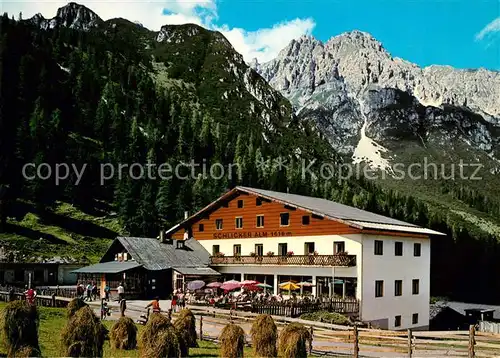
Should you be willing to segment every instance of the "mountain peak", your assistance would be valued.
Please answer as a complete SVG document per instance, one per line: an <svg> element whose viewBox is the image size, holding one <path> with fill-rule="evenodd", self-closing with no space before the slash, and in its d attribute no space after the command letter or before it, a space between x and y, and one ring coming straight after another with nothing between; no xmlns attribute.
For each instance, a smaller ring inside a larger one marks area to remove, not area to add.
<svg viewBox="0 0 500 358"><path fill-rule="evenodd" d="M98 25L104 21L94 12L90 9L83 5L74 2L70 2L65 6L58 9L56 17L58 23L66 27L74 29L87 30Z"/></svg>

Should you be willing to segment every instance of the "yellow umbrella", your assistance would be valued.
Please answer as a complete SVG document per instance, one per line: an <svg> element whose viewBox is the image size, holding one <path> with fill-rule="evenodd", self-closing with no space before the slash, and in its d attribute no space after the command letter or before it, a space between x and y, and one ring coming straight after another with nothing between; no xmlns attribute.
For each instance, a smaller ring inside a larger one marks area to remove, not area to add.
<svg viewBox="0 0 500 358"><path fill-rule="evenodd" d="M301 287L296 284L290 281L282 283L279 285L281 289L288 290L288 291L295 290L299 289Z"/></svg>

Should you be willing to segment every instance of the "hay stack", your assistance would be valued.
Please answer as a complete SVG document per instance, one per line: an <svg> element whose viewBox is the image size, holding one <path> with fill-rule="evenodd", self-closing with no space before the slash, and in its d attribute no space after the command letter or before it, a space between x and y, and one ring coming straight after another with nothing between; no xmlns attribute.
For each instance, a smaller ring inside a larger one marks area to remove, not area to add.
<svg viewBox="0 0 500 358"><path fill-rule="evenodd" d="M308 343L312 343L312 338L310 333L308 329L301 324L297 323L291 323L284 328L281 332L279 336L279 352L278 350L279 357L286 358L306 358L308 350Z"/></svg>
<svg viewBox="0 0 500 358"><path fill-rule="evenodd" d="M263 314L258 316L252 326L251 331L252 343L254 351L256 357L277 357L277 351L276 346L278 334L277 331L277 327L273 319L270 315Z"/></svg>
<svg viewBox="0 0 500 358"><path fill-rule="evenodd" d="M180 345L184 342L180 342L175 329L168 318L161 314L157 313L153 313L150 317L140 337L140 357L147 358L174 358L185 357L180 354L188 349L184 346Z"/></svg>
<svg viewBox="0 0 500 358"><path fill-rule="evenodd" d="M77 310L73 317L69 319L67 324L62 333L62 339L63 355L71 357L101 357L103 353L103 348L104 342L107 337L107 330L102 324L91 308L87 306Z"/></svg>
<svg viewBox="0 0 500 358"><path fill-rule="evenodd" d="M22 358L39 357L41 356L41 352L37 349L29 346L23 346L15 352L15 358Z"/></svg>
<svg viewBox="0 0 500 358"><path fill-rule="evenodd" d="M245 333L241 327L232 323L227 324L221 332L219 339L220 343L220 357L225 358L242 358L245 341Z"/></svg>
<svg viewBox="0 0 500 358"><path fill-rule="evenodd" d="M24 301L19 300L10 302L7 304L3 311L2 319L3 331L9 356L16 356L19 354L26 354L30 349L34 352L39 352L38 331L39 318L36 306L29 305Z"/></svg>
<svg viewBox="0 0 500 358"><path fill-rule="evenodd" d="M74 316L77 311L81 308L88 306L81 298L75 298L68 303L67 310L67 317L70 318Z"/></svg>
<svg viewBox="0 0 500 358"><path fill-rule="evenodd" d="M135 349L137 345L137 328L134 322L131 318L127 317L121 317L113 326L110 333L111 345L113 347L116 349L121 349L128 350Z"/></svg>
<svg viewBox="0 0 500 358"><path fill-rule="evenodd" d="M191 310L187 309L183 309L174 323L174 326L178 332L178 333L186 343L187 347L191 347L194 348L198 347L197 339L196 326L196 321L194 315Z"/></svg>

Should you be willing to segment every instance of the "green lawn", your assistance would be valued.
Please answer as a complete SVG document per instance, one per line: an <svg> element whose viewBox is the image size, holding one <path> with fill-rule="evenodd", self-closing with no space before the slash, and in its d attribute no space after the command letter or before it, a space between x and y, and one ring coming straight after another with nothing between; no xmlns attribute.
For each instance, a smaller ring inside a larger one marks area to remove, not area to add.
<svg viewBox="0 0 500 358"><path fill-rule="evenodd" d="M39 310L40 315L39 340L43 357L58 357L62 356L60 346L60 334L67 321L65 309L40 307ZM205 341L199 341L199 348L190 348L190 357L218 357L219 351L218 346L213 343ZM118 358L125 357L139 357L138 350L129 351L112 349L109 341L106 341L104 348L104 357L114 357ZM2 331L0 343L0 356L5 356L6 350L5 342ZM105 326L110 330L114 323L113 321L104 321ZM251 348L245 348L245 357L251 357ZM5 308L5 302L0 303L0 309ZM139 325L139 336L143 326Z"/></svg>

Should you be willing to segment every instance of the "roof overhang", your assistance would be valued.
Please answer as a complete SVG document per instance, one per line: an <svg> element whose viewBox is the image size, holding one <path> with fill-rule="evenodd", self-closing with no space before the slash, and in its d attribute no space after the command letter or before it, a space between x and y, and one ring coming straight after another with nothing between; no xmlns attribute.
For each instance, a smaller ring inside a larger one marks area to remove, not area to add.
<svg viewBox="0 0 500 358"><path fill-rule="evenodd" d="M173 269L179 273L183 275L200 276L217 276L221 275L220 273L209 267L174 267Z"/></svg>
<svg viewBox="0 0 500 358"><path fill-rule="evenodd" d="M106 262L88 266L72 271L72 273L104 273L120 273L143 266L135 261L112 261L110 262Z"/></svg>

